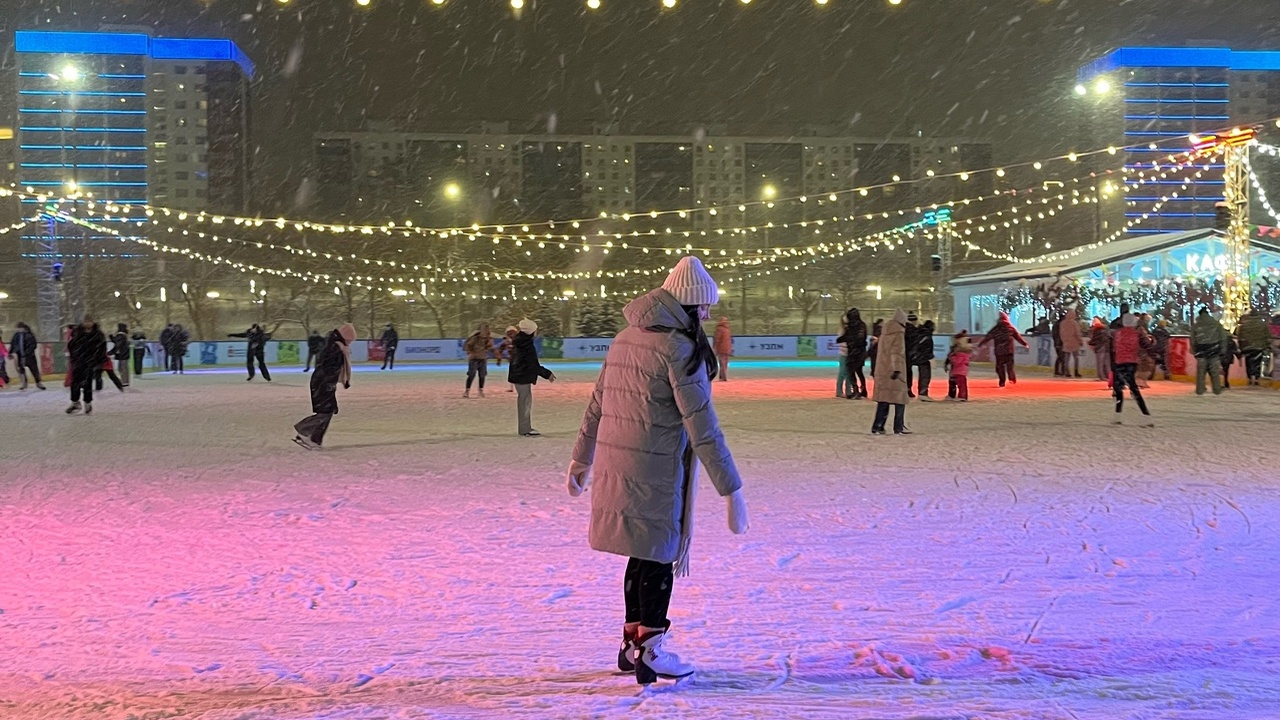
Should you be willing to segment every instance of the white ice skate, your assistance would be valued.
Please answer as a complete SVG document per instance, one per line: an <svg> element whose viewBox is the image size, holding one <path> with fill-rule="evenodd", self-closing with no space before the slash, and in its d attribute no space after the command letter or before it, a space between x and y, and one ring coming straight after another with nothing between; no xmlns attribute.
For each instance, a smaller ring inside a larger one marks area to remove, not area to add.
<svg viewBox="0 0 1280 720"><path fill-rule="evenodd" d="M92 413L92 404L87 402L84 405L84 415L88 415Z"/></svg>
<svg viewBox="0 0 1280 720"><path fill-rule="evenodd" d="M461 398L465 399L469 399L470 397L470 391L466 390Z"/></svg>
<svg viewBox="0 0 1280 720"><path fill-rule="evenodd" d="M644 685L653 684L659 677L677 680L691 676L695 671L693 666L683 661L676 655L663 647L663 641L667 634L667 631L655 631L639 638L639 654L636 660L635 669L637 682Z"/></svg>
<svg viewBox="0 0 1280 720"><path fill-rule="evenodd" d="M82 409L81 402L77 401L71 404L66 411L67 414L74 414L78 412Z"/></svg>
<svg viewBox="0 0 1280 720"><path fill-rule="evenodd" d="M482 389L478 391L478 397L482 399L485 397L484 390Z"/></svg>
<svg viewBox="0 0 1280 720"><path fill-rule="evenodd" d="M635 672L635 665L639 652L639 647L637 643L638 637L637 631L624 626L622 641L619 647L617 665L620 672L629 674Z"/></svg>

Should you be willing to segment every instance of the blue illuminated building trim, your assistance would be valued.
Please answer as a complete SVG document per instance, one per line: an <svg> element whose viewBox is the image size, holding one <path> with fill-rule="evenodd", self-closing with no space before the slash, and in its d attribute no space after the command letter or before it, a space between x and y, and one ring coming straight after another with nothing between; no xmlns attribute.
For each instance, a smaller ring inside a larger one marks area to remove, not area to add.
<svg viewBox="0 0 1280 720"><path fill-rule="evenodd" d="M109 151L132 152L144 152L148 149L144 146L101 146L97 145L83 146L41 145L19 145L19 149L24 150L61 150L65 149L79 151Z"/></svg>
<svg viewBox="0 0 1280 720"><path fill-rule="evenodd" d="M107 91L74 91L52 90L20 90L19 95L50 96L86 96L125 97L146 97L146 92L124 91L117 92Z"/></svg>
<svg viewBox="0 0 1280 720"><path fill-rule="evenodd" d="M100 181L78 182L78 186L95 187L112 187L116 186L125 187L143 187L148 186L146 182L101 181ZM65 185L63 181L38 181L20 180L19 185L38 187L57 186Z"/></svg>
<svg viewBox="0 0 1280 720"><path fill-rule="evenodd" d="M23 162L19 166L25 168L73 168L96 169L146 169L148 165L142 164L96 163L33 163Z"/></svg>
<svg viewBox="0 0 1280 720"><path fill-rule="evenodd" d="M37 114L74 114L97 115L146 115L146 110L106 110L84 109L50 109L20 108L18 113Z"/></svg>
<svg viewBox="0 0 1280 720"><path fill-rule="evenodd" d="M1227 104L1231 101L1227 99L1178 99L1156 98L1126 98L1123 102L1133 104Z"/></svg>
<svg viewBox="0 0 1280 720"><path fill-rule="evenodd" d="M20 126L18 131L27 132L105 132L113 132L144 133L148 131L144 128L94 128L43 126Z"/></svg>
<svg viewBox="0 0 1280 720"><path fill-rule="evenodd" d="M1152 115L1125 115L1123 119L1130 120L1230 120L1230 115L1164 115L1154 114Z"/></svg>
<svg viewBox="0 0 1280 720"><path fill-rule="evenodd" d="M122 33L20 31L15 32L15 48L18 53L39 53L44 54L142 56L163 60L220 61L236 63L250 79L255 71L254 65L235 43L227 39L201 38L153 38L145 34Z"/></svg>
<svg viewBox="0 0 1280 720"><path fill-rule="evenodd" d="M1280 51L1237 51L1227 48L1121 47L1080 68L1077 75L1078 82L1086 83L1098 76L1125 68L1217 68L1241 71L1280 71Z"/></svg>

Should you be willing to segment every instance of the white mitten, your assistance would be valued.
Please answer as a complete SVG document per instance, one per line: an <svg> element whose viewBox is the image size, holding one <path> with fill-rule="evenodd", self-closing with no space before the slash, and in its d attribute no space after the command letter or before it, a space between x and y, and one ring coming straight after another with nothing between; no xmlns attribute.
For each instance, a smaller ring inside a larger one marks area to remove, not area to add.
<svg viewBox="0 0 1280 720"><path fill-rule="evenodd" d="M739 489L726 498L729 529L735 534L741 535L748 531L749 525L748 515L744 496Z"/></svg>
<svg viewBox="0 0 1280 720"><path fill-rule="evenodd" d="M567 488L571 497L578 497L589 488L591 481L590 471L591 466L582 464L576 461L571 461L567 479Z"/></svg>

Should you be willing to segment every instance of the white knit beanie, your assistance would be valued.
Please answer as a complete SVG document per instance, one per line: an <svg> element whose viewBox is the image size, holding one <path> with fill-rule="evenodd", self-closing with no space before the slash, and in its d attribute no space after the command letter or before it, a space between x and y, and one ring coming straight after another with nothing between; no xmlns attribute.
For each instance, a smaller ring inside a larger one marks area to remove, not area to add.
<svg viewBox="0 0 1280 720"><path fill-rule="evenodd" d="M520 321L518 328L521 332L531 335L535 334L538 328L537 323L531 319L525 318Z"/></svg>
<svg viewBox="0 0 1280 720"><path fill-rule="evenodd" d="M696 306L717 304L719 297L719 288L698 258L691 256L685 256L675 266L661 287L666 290L682 305Z"/></svg>

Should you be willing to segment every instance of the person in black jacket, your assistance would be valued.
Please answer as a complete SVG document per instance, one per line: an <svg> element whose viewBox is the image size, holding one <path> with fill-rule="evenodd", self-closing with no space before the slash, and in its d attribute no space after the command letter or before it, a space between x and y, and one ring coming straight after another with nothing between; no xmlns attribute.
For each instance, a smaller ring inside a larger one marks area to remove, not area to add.
<svg viewBox="0 0 1280 720"><path fill-rule="evenodd" d="M116 370L123 387L128 387L130 383L130 369L129 362L131 347L126 323L118 323L116 332L110 338L112 343L111 356L115 363Z"/></svg>
<svg viewBox="0 0 1280 720"><path fill-rule="evenodd" d="M31 372L37 388L41 390L45 390L39 369L38 356L38 344L34 334L25 322L19 322L16 326L16 330L11 339L9 352L14 358L17 372L21 379L21 389L25 390L27 386L27 370Z"/></svg>
<svg viewBox="0 0 1280 720"><path fill-rule="evenodd" d="M882 334L884 321L883 319L878 319L873 322L871 333L871 337L867 353L870 364L870 369L872 377L874 377L877 364L879 340Z"/></svg>
<svg viewBox="0 0 1280 720"><path fill-rule="evenodd" d="M173 346L174 324L170 323L160 332L158 339L163 361L163 366L165 371L169 371L173 370L173 359L171 351Z"/></svg>
<svg viewBox="0 0 1280 720"><path fill-rule="evenodd" d="M249 329L242 333L228 334L228 337L247 338L247 347L246 351L248 376L247 381L252 381L255 376L254 362L256 361L263 377L266 381L271 382L271 377L265 362L265 342L271 339L272 335L267 332L255 322Z"/></svg>
<svg viewBox="0 0 1280 720"><path fill-rule="evenodd" d="M313 360L315 360L323 349L326 343L326 339L316 331L312 330L307 340L307 346L308 352L304 372L310 371Z"/></svg>
<svg viewBox="0 0 1280 720"><path fill-rule="evenodd" d="M381 369L394 369L394 361L395 353L398 347L399 336L393 325L388 323L385 327L380 339L384 352L384 359Z"/></svg>
<svg viewBox="0 0 1280 720"><path fill-rule="evenodd" d="M935 326L931 320L926 320L919 328L909 324L906 330L906 347L908 367L907 373L908 393L909 397L919 396L922 401L931 401L928 394L931 378L931 363L934 356L933 335ZM912 391L913 378L917 378L917 391Z"/></svg>
<svg viewBox="0 0 1280 720"><path fill-rule="evenodd" d="M846 370L853 386L853 393L847 399L864 398L868 397L867 385L864 370L867 357L867 349L868 331L866 323L860 318L860 311L856 308L852 308L847 313L845 319L846 326L845 331L836 341L840 343L844 343L847 349L846 364Z"/></svg>
<svg viewBox="0 0 1280 720"><path fill-rule="evenodd" d="M145 356L151 352L145 333L139 330L134 332L131 336L132 344L133 374L140 377L143 373L143 367Z"/></svg>
<svg viewBox="0 0 1280 720"><path fill-rule="evenodd" d="M541 435L531 425L532 395L531 389L540 377L554 383L556 376L551 371L541 365L534 342L534 338L538 325L527 317L518 324L519 332L513 340L513 349L509 365L508 382L515 386L517 394L518 422L518 432L523 437L536 437Z"/></svg>
<svg viewBox="0 0 1280 720"><path fill-rule="evenodd" d="M82 410L81 397L83 393L85 414L91 414L95 379L108 360L106 338L92 318L86 316L84 321L74 329L68 342L67 349L71 366L71 406L65 411L70 415Z"/></svg>
<svg viewBox="0 0 1280 720"><path fill-rule="evenodd" d="M295 443L309 450L321 450L324 438L333 416L339 410L336 397L337 386L341 384L345 390L350 388L351 367L349 355L350 347L356 336L355 327L349 322L329 334L326 344L317 358L315 368L310 381L310 392L313 414L295 424Z"/></svg>

